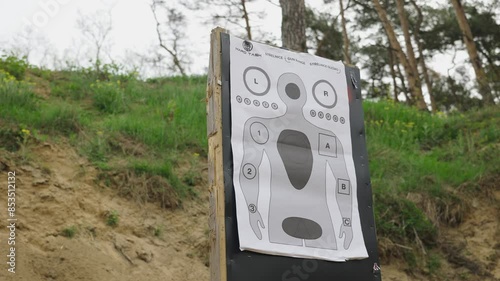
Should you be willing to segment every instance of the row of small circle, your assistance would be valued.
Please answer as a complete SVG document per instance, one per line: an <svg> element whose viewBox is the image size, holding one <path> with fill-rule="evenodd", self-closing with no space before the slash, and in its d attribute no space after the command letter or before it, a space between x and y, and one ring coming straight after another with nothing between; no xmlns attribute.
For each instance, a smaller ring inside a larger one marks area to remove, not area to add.
<svg viewBox="0 0 500 281"><path fill-rule="evenodd" d="M315 110L311 110L309 114L313 117L317 117L316 116L321 119L326 118L326 120L332 120L335 122L341 121L339 122L342 124L346 123L345 122L345 118L344 117L340 117L340 118L336 115L331 116L330 112L325 114L321 111L317 112Z"/></svg>
<svg viewBox="0 0 500 281"><path fill-rule="evenodd" d="M237 96L236 99L238 103L244 102L245 104L250 105L252 102L249 98L245 98L243 101L243 98L241 96ZM268 108L270 106L268 102L267 101L265 101L261 103L264 108ZM261 104L259 100L254 100L253 99L253 104L258 107ZM278 109L278 105L276 103L272 103L271 106L274 110Z"/></svg>

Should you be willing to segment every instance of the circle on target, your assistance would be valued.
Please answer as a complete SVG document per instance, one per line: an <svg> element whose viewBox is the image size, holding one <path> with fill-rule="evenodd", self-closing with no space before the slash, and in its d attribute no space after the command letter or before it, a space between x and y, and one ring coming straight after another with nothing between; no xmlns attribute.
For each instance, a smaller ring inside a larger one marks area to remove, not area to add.
<svg viewBox="0 0 500 281"><path fill-rule="evenodd" d="M248 91L249 91L253 94L258 96L262 96L268 93L270 89L271 84L269 76L263 69L258 67L252 66L245 68L243 75L243 78L244 84ZM247 79L254 79L255 82L258 77L259 75L261 79L264 76L265 80L264 82L261 80L262 81L260 82L265 84L255 87L255 86L250 87L248 81L247 83Z"/></svg>
<svg viewBox="0 0 500 281"><path fill-rule="evenodd" d="M337 94L335 89L332 85L331 83L326 80L318 80L313 86L313 96L317 103L326 108L334 108L337 102Z"/></svg>

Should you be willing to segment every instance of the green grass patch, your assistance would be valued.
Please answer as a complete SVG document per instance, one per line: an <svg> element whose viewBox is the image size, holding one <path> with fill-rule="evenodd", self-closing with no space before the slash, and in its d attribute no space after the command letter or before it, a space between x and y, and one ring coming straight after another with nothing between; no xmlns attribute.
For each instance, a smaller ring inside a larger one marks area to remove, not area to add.
<svg viewBox="0 0 500 281"><path fill-rule="evenodd" d="M119 213L115 210L108 212L107 216L106 217L106 225L113 227L114 227L118 226L119 220Z"/></svg>
<svg viewBox="0 0 500 281"><path fill-rule="evenodd" d="M73 238L77 233L77 227L73 225L68 227L67 227L62 230L61 233L64 237L71 238Z"/></svg>
<svg viewBox="0 0 500 281"><path fill-rule="evenodd" d="M124 112L127 108L126 100L124 94L124 92L120 84L120 81L115 82L111 81L102 82L98 80L94 83L90 85L93 92L93 103L96 108L103 112L108 113L120 113Z"/></svg>
<svg viewBox="0 0 500 281"><path fill-rule="evenodd" d="M0 114L3 116L8 115L8 112L15 111L22 111L35 110L37 107L37 100L33 92L33 86L25 82L15 80L15 77L4 71L0 69Z"/></svg>
<svg viewBox="0 0 500 281"><path fill-rule="evenodd" d="M175 173L171 162L166 161L164 162L154 162L136 161L131 163L131 168L136 174L140 175L142 174L150 176L160 176L167 180L169 184L178 195L184 198L189 195L193 195L191 188L183 184L179 179Z"/></svg>

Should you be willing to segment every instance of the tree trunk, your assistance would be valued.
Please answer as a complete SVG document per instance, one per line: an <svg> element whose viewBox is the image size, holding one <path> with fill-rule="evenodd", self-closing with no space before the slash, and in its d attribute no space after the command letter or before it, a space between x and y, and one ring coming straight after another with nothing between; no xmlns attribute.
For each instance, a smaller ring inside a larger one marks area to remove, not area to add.
<svg viewBox="0 0 500 281"><path fill-rule="evenodd" d="M406 103L409 105L412 105L413 103L412 97L409 95L407 86L405 81L404 76L401 70L399 60L398 62L398 58L396 55L396 68L398 72L398 76L401 82L402 88L406 99Z"/></svg>
<svg viewBox="0 0 500 281"><path fill-rule="evenodd" d="M282 24L281 28L282 34L282 43L285 48L292 50L303 52L307 52L306 41L306 36L305 32L306 28L305 17L305 5L304 0L279 0L282 10Z"/></svg>
<svg viewBox="0 0 500 281"><path fill-rule="evenodd" d="M347 64L351 64L351 60L349 51L350 43L347 32L345 15L344 14L343 0L339 0L340 6L340 11L342 26L342 33L343 37L344 49L343 54L345 63Z"/></svg>
<svg viewBox="0 0 500 281"><path fill-rule="evenodd" d="M246 7L246 0L241 0L241 6L243 14L243 17L245 21L245 27L247 34L247 36L248 40L252 40L251 26L250 25L249 20L249 16Z"/></svg>
<svg viewBox="0 0 500 281"><path fill-rule="evenodd" d="M433 113L437 112L437 108L435 103L434 94L432 86L432 80L430 79L423 52L423 45L419 35L420 33L421 27L423 20L423 16L422 12L420 8L414 0L410 0L416 11L418 16L416 24L413 32L415 43L416 41L419 54L419 61L422 71L425 83L426 84L431 104L431 110Z"/></svg>
<svg viewBox="0 0 500 281"><path fill-rule="evenodd" d="M450 0L455 10L456 14L457 21L462 32L464 42L466 46L470 60L474 69L476 77L479 87L479 91L482 97L485 104L494 104L494 100L488 82L488 80L484 71L477 51L476 46L473 40L473 36L465 14L464 9L462 5L460 0Z"/></svg>
<svg viewBox="0 0 500 281"><path fill-rule="evenodd" d="M427 110L427 106L425 103L421 89L419 80L418 75L414 70L403 51L399 42L397 39L395 32L387 16L386 12L383 8L378 0L373 0L374 6L375 4L375 9L380 19L388 37L390 45L396 52L399 60L404 68L405 72L413 98L416 102L419 109L423 110Z"/></svg>
<svg viewBox="0 0 500 281"><path fill-rule="evenodd" d="M394 101L398 102L398 89L396 79L396 74L394 68L394 57L392 49L389 46L388 51L388 56L389 60L388 60L393 84L394 96Z"/></svg>
<svg viewBox="0 0 500 281"><path fill-rule="evenodd" d="M413 47L411 40L411 35L410 35L408 19L404 7L404 0L396 0L396 4L399 18L405 41L406 51L408 62L413 74L414 86L419 93L419 94L415 95L417 106L421 109L427 109L423 96L420 77L419 76L418 68Z"/></svg>

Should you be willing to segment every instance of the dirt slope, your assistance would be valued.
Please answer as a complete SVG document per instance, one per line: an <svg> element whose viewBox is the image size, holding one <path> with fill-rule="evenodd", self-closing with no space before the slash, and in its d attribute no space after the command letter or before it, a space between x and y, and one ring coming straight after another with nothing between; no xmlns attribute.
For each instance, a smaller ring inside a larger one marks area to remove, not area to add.
<svg viewBox="0 0 500 281"><path fill-rule="evenodd" d="M50 145L46 144L35 147L31 155L33 160L21 166L13 154L0 155L0 161L7 165L2 173L2 181L6 182L6 171L16 171L17 192L16 196L18 222L16 243L17 249L17 265L15 275L7 272L7 267L3 261L0 272L0 280L24 280L28 281L49 280L208 280L208 270L205 256L201 255L201 250L206 250L207 201L205 197L185 203L183 208L174 211L162 209L152 204L139 205L126 199L115 196L115 192L95 183L96 171L72 149L65 145ZM106 213L115 210L119 213L119 225L114 228L106 225ZM77 226L78 231L75 237L70 239L61 235L61 230L73 225ZM1 240L0 253L7 253L7 229L3 226L0 231ZM6 212L2 209L0 219L4 225L6 221ZM0 198L3 207L6 201L6 192L2 192ZM154 229L161 229L159 237L154 235Z"/></svg>
<svg viewBox="0 0 500 281"><path fill-rule="evenodd" d="M142 280L175 280L190 281L209 280L207 237L208 198L205 186L196 187L200 194L199 198L185 201L182 207L175 210L163 209L154 204L142 204L117 196L115 191L104 186L96 181L97 171L66 144L39 144L28 153L30 160L23 160L18 154L0 152L1 185L6 185L6 171L16 171L16 198L18 222L17 229L17 265L15 274L8 273L6 263L1 263L0 280L65 280L113 281ZM491 195L474 198L470 214L459 228L443 230L441 234L449 243L444 245L443 253L449 252L448 260L442 264L442 272L436 275L408 275L406 266L402 263L382 264L383 280L395 281L434 280L500 280L500 231L499 214L500 190L494 188ZM118 227L106 226L106 214L116 210L119 214ZM0 253L6 253L8 230L3 226L0 230ZM62 236L62 230L71 226L77 226L77 234L72 239ZM1 206L5 206L7 195L3 186L0 198ZM7 218L5 210L0 210L0 220L5 226Z"/></svg>

